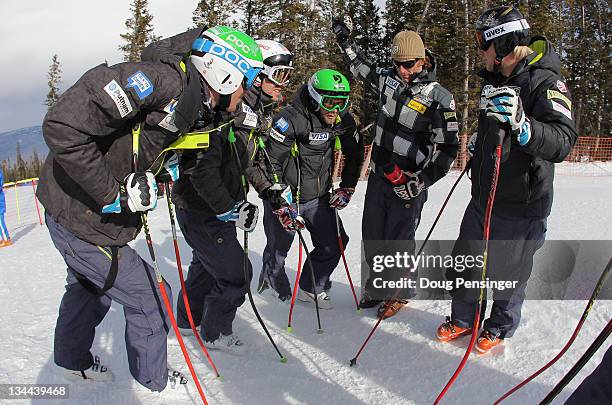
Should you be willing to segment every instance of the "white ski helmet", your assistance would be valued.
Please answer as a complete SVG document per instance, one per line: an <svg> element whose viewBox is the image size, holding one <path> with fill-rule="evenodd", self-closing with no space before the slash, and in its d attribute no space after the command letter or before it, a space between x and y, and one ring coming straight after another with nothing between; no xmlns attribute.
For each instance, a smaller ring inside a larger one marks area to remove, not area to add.
<svg viewBox="0 0 612 405"><path fill-rule="evenodd" d="M229 95L234 93L243 82L246 89L250 88L263 68L263 61L261 51L255 40L240 30L224 26L216 26L205 31L193 42L190 60L212 89L222 95Z"/></svg>
<svg viewBox="0 0 612 405"><path fill-rule="evenodd" d="M286 47L277 41L260 39L256 41L260 48L262 53L264 68L262 73L272 82L277 85L282 86L287 84L294 68L292 66L292 54Z"/></svg>

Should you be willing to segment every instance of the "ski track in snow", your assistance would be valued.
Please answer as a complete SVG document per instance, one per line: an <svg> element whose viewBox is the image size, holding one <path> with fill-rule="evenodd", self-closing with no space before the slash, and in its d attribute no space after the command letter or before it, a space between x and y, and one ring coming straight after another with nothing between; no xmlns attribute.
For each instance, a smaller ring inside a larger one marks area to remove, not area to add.
<svg viewBox="0 0 612 405"><path fill-rule="evenodd" d="M212 351L212 355L225 381L216 380L195 339L187 336L186 343L210 404L379 404L432 403L458 364L469 341L468 336L450 344L440 344L435 339L435 330L450 310L449 301L416 301L389 321L384 321L359 359L357 367L349 368L348 363L375 322L374 309L357 315L342 261L332 278L334 285L331 294L335 307L332 311L321 310L322 335L316 334L316 318L313 306L295 305L292 334L286 332L289 305L280 304L270 295L254 295L257 306L280 349L288 358L288 363L282 364L260 327L247 301L238 311L233 330L249 344L247 356L239 357ZM45 227L26 225L12 229L16 245L0 251L0 303L2 310L0 326L0 383L65 383L53 361L53 337L56 317L65 282L65 264L53 246ZM513 338L487 356L472 354L467 366L442 403L488 404L553 358L569 338L587 301L528 301L524 306L522 323ZM138 385L129 374L124 339L124 320L121 306L114 304L98 329L92 350L114 371L117 380L112 385L70 384L70 404L159 404L200 403L194 383L190 392L166 390L162 393L153 393ZM599 178L558 176L555 181L555 202L549 222L547 239L610 239L612 235L612 176ZM584 352L612 314L612 301L600 301L595 304L581 333L568 353L556 364L505 402L509 404L533 403L542 399ZM172 287L175 305L179 284L165 199L161 200L157 210L149 214L152 234L161 271ZM360 256L361 216L366 183L361 181L351 204L340 213L351 239L346 254L354 283L360 284ZM469 195L469 181L463 178L434 233L432 239L455 239ZM453 173L431 188L416 238L424 238L457 174ZM256 286L265 240L261 218L257 228L250 236L250 257L255 271L252 289ZM557 399L560 404L594 368L609 345L609 340ZM168 363L190 377L177 341L171 332L168 343ZM287 273L293 284L297 263L297 237L287 259ZM142 233L132 244L144 259L150 260ZM184 271L190 261L191 251L179 234ZM0 403L35 403L40 401L9 401L0 399ZM250 200L260 202L252 192Z"/></svg>

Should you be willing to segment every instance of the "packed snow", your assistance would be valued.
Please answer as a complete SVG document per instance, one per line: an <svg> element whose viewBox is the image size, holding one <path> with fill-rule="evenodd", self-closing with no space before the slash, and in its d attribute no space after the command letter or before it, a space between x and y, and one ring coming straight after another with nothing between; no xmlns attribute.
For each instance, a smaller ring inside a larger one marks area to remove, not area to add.
<svg viewBox="0 0 612 405"><path fill-rule="evenodd" d="M324 334L317 334L314 307L297 305L294 312L293 333L286 332L289 306L280 303L270 295L254 295L258 309L288 362L282 365L247 302L239 309L233 330L249 345L247 355L239 357L217 352L211 353L225 381L216 380L194 337L186 337L186 343L210 404L431 404L457 366L469 341L467 337L448 344L437 343L434 331L451 309L449 301L415 301L390 320L384 321L359 359L357 367L349 368L349 363L376 320L373 309L357 315L342 261L332 277L334 285L330 294L336 308L320 312ZM8 215L15 246L0 249L0 383L66 383L53 361L54 327L66 276L65 264L53 246L45 227L38 225L35 211L30 211L30 220ZM487 356L472 354L465 369L442 403L489 404L555 356L571 335L585 306L585 301L527 301L524 307L522 323L515 335ZM84 383L70 385L69 404L162 404L199 403L200 399L192 382L188 392L167 390L161 393L152 393L135 382L129 374L124 339L124 319L121 306L114 304L98 329L92 350L115 373L116 381L111 385ZM612 239L612 176L588 177L558 175L555 181L555 203L548 224L548 239ZM612 314L612 301L597 301L581 333L564 358L504 403L533 403L542 399L584 352ZM179 285L166 202L160 199L158 208L148 216L160 268L172 287L176 304ZM361 181L351 203L340 213L351 240L346 253L353 281L360 285L360 259L361 219L366 183ZM461 182L431 238L438 239L456 239L463 212L469 198L469 181L466 177ZM457 178L456 171L432 187L416 238L424 238L452 184ZM251 259L255 271L252 289L256 287L265 237L261 220L249 241ZM609 344L609 340L557 399L560 404L596 366ZM171 332L168 343L168 363L191 378L176 339ZM297 237L287 259L287 272L292 283L297 269ZM179 234L183 266L186 272L192 252ZM132 245L146 261L149 257L143 234ZM21 206L25 208L34 203L22 192ZM14 201L13 190L7 190L7 201Z"/></svg>

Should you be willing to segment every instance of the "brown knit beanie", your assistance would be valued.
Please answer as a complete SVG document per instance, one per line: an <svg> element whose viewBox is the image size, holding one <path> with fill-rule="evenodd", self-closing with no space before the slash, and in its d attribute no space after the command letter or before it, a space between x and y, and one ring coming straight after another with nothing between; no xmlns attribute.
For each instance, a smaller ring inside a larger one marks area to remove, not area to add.
<svg viewBox="0 0 612 405"><path fill-rule="evenodd" d="M418 33L414 31L401 31L394 36L392 46L391 55L393 59L399 62L415 59L421 59L425 58L425 48L422 40Z"/></svg>

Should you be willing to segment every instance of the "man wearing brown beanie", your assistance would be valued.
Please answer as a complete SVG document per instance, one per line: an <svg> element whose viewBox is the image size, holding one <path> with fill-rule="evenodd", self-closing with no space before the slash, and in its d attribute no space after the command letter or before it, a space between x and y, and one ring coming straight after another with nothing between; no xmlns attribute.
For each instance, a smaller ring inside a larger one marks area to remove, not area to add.
<svg viewBox="0 0 612 405"><path fill-rule="evenodd" d="M459 145L457 135L459 128L452 94L436 81L436 64L432 54L426 49L418 33L411 31L401 31L394 36L390 54L393 60L393 68L387 69L374 66L350 38L351 27L350 18L343 21L335 19L331 25L340 47L350 64L351 72L377 93L379 98L379 107L371 156L371 173L368 180L362 223L362 238L364 242L365 257L371 271L375 257L408 251L414 253L415 231L420 221L422 208L427 199L427 189L447 174L457 154ZM373 307L381 303L377 315L385 318L395 315L408 300L415 296L415 289L404 288L401 295L395 297L395 292L374 288L371 272L359 306L366 308ZM407 278L416 279L416 272L411 272ZM411 246L406 246L406 241L412 241Z"/></svg>

